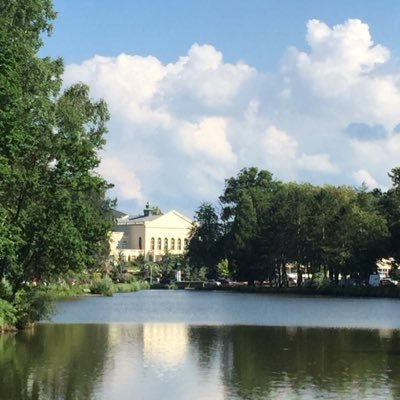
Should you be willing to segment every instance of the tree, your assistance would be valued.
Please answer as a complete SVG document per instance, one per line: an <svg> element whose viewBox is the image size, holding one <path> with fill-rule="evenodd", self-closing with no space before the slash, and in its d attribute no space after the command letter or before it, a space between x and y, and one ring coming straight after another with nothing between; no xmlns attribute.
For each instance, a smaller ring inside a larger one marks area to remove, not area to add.
<svg viewBox="0 0 400 400"><path fill-rule="evenodd" d="M390 238L388 242L387 254L395 258L397 262L400 262L400 167L392 169L388 176L392 179L392 187L385 193L376 193L379 200L379 205L383 214L384 214L387 220L390 234Z"/></svg>
<svg viewBox="0 0 400 400"><path fill-rule="evenodd" d="M21 289L23 282L34 278L48 278L70 269L78 270L97 265L107 254L108 232L111 225L110 202L104 197L109 184L94 172L99 163L98 151L104 144L104 136L109 115L104 101L92 101L89 97L89 87L80 83L61 92L63 64L61 59L40 58L36 55L42 43L41 34L51 31L51 22L56 17L50 0L14 0L1 3L0 8L0 251L0 279L5 278L12 282L14 293Z"/></svg>
<svg viewBox="0 0 400 400"><path fill-rule="evenodd" d="M207 267L209 276L215 278L217 275L217 264L221 257L220 249L218 245L221 238L221 225L219 221L219 218L212 204L208 203L202 203L196 212L194 217L194 221L188 245L187 257L191 266L198 268L203 267Z"/></svg>
<svg viewBox="0 0 400 400"><path fill-rule="evenodd" d="M235 211L235 215L230 233L228 236L230 252L229 256L234 267L236 275L241 279L254 279L254 275L250 271L254 266L252 246L252 242L258 229L257 216L251 197L244 191L240 193L240 194Z"/></svg>
<svg viewBox="0 0 400 400"><path fill-rule="evenodd" d="M269 171L263 170L259 170L254 167L242 169L237 176L225 180L225 184L224 193L219 198L219 199L223 206L222 215L222 219L227 222L232 221L235 214L235 209L240 199L243 192L246 192L251 198L258 217L263 211L266 204L266 199L276 188L279 182L273 180L273 176Z"/></svg>
<svg viewBox="0 0 400 400"><path fill-rule="evenodd" d="M224 224L224 237L222 241L225 255L228 259L232 270L236 273L238 278L254 280L259 275L260 265L259 267L260 259L255 256L255 250L252 246L256 244L256 239L259 232L262 227L262 218L266 211L270 206L271 200L280 183L274 180L270 172L253 167L242 169L236 177L230 178L225 181L224 193L218 198L223 206L221 218Z"/></svg>

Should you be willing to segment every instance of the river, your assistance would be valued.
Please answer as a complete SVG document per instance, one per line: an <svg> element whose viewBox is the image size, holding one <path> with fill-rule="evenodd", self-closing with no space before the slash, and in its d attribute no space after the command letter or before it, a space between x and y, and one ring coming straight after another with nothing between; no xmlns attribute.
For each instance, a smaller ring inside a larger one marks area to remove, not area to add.
<svg viewBox="0 0 400 400"><path fill-rule="evenodd" d="M33 330L0 336L0 399L9 400L58 399L69 400L92 399L97 400L230 399L400 399L400 301L385 299L356 299L231 293L227 292L166 291L152 290L104 297L87 297L59 302L53 321L37 324Z"/></svg>

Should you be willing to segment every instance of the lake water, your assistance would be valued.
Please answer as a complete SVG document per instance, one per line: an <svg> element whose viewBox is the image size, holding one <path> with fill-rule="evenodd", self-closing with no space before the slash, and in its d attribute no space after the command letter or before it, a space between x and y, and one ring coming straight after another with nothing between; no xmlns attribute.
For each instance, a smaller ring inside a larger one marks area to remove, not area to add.
<svg viewBox="0 0 400 400"><path fill-rule="evenodd" d="M400 301L385 299L353 299L229 293L224 292L160 291L154 290L115 295L111 298L90 297L60 302L52 322L38 324L33 330L11 335L0 336L0 399L14 400L37 399L160 400L207 399L400 399Z"/></svg>

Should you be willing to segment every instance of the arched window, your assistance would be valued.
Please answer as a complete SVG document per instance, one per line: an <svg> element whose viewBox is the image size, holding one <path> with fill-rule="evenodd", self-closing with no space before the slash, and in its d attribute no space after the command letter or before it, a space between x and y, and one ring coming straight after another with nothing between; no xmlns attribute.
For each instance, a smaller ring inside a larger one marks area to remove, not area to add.
<svg viewBox="0 0 400 400"><path fill-rule="evenodd" d="M168 250L168 238L165 238L164 241L164 249L165 251Z"/></svg>
<svg viewBox="0 0 400 400"><path fill-rule="evenodd" d="M177 250L181 250L181 239L179 238L177 242Z"/></svg>
<svg viewBox="0 0 400 400"><path fill-rule="evenodd" d="M171 238L171 250L175 250L175 239L173 238Z"/></svg>
<svg viewBox="0 0 400 400"><path fill-rule="evenodd" d="M139 244L139 249L142 249L142 239L140 236L138 240Z"/></svg>
<svg viewBox="0 0 400 400"><path fill-rule="evenodd" d="M188 246L188 239L185 238L184 241L184 249L186 250Z"/></svg>
<svg viewBox="0 0 400 400"><path fill-rule="evenodd" d="M158 238L157 241L157 249L160 250L161 250L161 247L162 243L161 238Z"/></svg>
<svg viewBox="0 0 400 400"><path fill-rule="evenodd" d="M155 250L155 239L153 238L151 238L151 246L150 244L151 250Z"/></svg>

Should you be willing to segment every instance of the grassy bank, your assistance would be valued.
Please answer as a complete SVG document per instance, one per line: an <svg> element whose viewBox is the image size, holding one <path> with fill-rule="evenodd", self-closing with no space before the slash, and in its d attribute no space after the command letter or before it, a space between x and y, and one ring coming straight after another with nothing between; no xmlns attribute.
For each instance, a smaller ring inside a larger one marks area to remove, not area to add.
<svg viewBox="0 0 400 400"><path fill-rule="evenodd" d="M31 326L34 322L45 319L51 315L53 311L53 301L64 298L94 294L106 296L111 296L115 293L126 293L151 288L147 282L135 281L127 283L113 283L110 278L95 279L90 283L69 285L67 284L60 285L52 284L45 286L29 287L22 289L14 296L7 292L9 286L3 283L0 286L0 293L5 297L0 299L0 333L9 332L25 328ZM7 286L7 290L3 290Z"/></svg>
<svg viewBox="0 0 400 400"><path fill-rule="evenodd" d="M137 281L126 283L114 283L110 278L104 278L93 281L89 284L63 285L64 286L56 285L50 285L47 290L53 299L95 294L96 295L112 296L115 293L122 293L133 292L150 288L150 286L147 282L141 281Z"/></svg>

